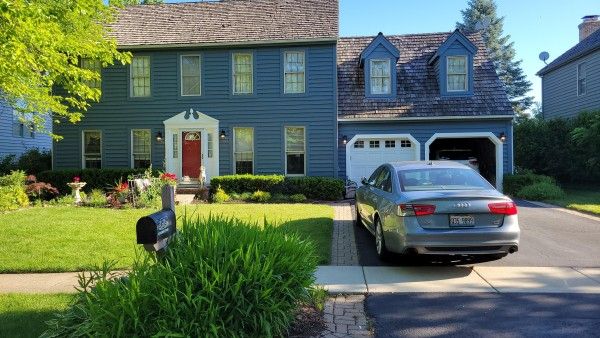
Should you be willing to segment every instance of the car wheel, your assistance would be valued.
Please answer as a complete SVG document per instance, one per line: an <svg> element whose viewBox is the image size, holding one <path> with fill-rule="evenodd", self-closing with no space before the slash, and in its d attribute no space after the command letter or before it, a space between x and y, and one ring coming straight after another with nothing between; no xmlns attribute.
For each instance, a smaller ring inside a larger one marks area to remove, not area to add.
<svg viewBox="0 0 600 338"><path fill-rule="evenodd" d="M356 202L355 208L356 218L355 225L359 227L361 227L363 226L363 222L359 212L358 205Z"/></svg>
<svg viewBox="0 0 600 338"><path fill-rule="evenodd" d="M379 258L384 261L388 259L389 257L389 253L385 245L385 240L381 223L381 221L377 218L375 222L375 237L376 251Z"/></svg>

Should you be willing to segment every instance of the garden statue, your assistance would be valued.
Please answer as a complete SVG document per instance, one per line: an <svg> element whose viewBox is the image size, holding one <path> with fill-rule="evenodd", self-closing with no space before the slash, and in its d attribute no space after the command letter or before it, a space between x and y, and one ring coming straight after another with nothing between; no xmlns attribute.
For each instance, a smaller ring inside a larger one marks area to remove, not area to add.
<svg viewBox="0 0 600 338"><path fill-rule="evenodd" d="M74 198L74 204L76 205L80 205L82 201L81 200L80 191L86 184L86 182L80 182L80 178L77 176L73 178L73 182L67 183L67 184L72 190Z"/></svg>

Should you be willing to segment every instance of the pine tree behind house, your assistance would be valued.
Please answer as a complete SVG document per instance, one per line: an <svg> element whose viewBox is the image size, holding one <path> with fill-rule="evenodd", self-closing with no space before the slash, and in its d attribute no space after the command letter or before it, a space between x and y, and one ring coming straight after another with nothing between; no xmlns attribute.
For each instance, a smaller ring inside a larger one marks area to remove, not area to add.
<svg viewBox="0 0 600 338"><path fill-rule="evenodd" d="M510 35L503 35L503 25L504 17L498 17L497 12L497 7L494 0L470 0L466 9L461 11L463 18L463 22L457 22L456 27L464 31L474 31L479 29L483 29L483 34L486 45L491 54L499 76L504 85L512 105L513 109L517 115L521 116L530 108L533 103L533 97L527 95L531 88L531 82L527 80L525 75L521 67L522 60L515 60L516 54L513 44L510 40ZM489 22L488 25L479 26L478 23Z"/></svg>

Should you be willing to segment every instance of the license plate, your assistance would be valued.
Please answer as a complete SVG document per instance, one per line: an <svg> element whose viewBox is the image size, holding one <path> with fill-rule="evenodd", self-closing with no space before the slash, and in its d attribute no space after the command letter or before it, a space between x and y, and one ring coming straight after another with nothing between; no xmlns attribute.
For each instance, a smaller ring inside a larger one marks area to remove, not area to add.
<svg viewBox="0 0 600 338"><path fill-rule="evenodd" d="M449 218L450 216L449 222L450 220L450 226L473 226L475 225L475 221L474 216L470 215L450 215Z"/></svg>

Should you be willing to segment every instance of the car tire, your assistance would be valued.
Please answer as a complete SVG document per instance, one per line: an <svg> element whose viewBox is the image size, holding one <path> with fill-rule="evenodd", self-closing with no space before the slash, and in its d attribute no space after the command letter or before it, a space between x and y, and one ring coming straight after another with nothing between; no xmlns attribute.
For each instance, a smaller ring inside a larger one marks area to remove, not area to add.
<svg viewBox="0 0 600 338"><path fill-rule="evenodd" d="M356 221L354 223L357 227L361 227L363 226L363 222L358 209L358 205L356 202L355 207Z"/></svg>
<svg viewBox="0 0 600 338"><path fill-rule="evenodd" d="M390 255L389 251L386 249L385 240L382 227L381 222L378 217L377 219L376 217L375 224L375 244L376 252L380 260L384 261L388 260L388 259Z"/></svg>

